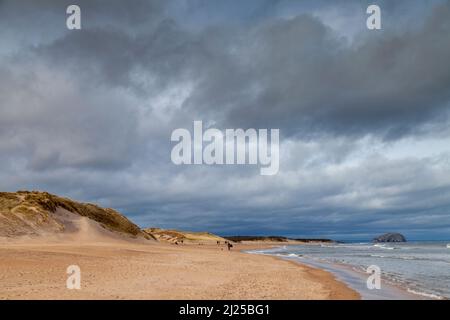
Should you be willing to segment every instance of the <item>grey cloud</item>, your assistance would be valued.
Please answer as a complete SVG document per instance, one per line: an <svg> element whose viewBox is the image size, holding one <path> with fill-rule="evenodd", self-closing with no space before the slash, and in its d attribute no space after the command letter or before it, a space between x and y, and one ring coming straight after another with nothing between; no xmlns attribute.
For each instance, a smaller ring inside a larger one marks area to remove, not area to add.
<svg viewBox="0 0 450 320"><path fill-rule="evenodd" d="M205 90L199 90L189 102L189 107L193 109L199 108L208 114L210 101L223 100L221 111L230 126L259 127L281 127L285 134L299 134L307 137L319 133L342 134L378 134L386 138L397 138L415 132L415 128L429 121L439 121L448 117L448 104L450 96L450 78L449 69L443 66L446 57L450 56L450 43L447 38L450 18L450 3L435 9L421 29L413 32L403 31L397 34L386 30L379 34L368 34L361 41L349 44L337 38L319 20L306 16L299 16L291 20L272 21L257 27L244 36L244 40L235 52L240 52L232 65L227 64L204 80ZM238 64L239 60L244 60L245 64Z"/></svg>
<svg viewBox="0 0 450 320"><path fill-rule="evenodd" d="M288 19L271 13L282 1L272 6L265 3L252 15L252 2L245 14L233 18L241 23L228 23L227 15L232 15L239 6L235 3L222 14L212 3L201 13L201 5L190 7L179 2L147 1L90 1L82 2L83 31L70 32L64 29L64 2L43 1L38 7L32 2L1 1L0 6L0 29L6 43L0 53L0 185L2 190L41 189L119 209L143 226L206 229L224 234L241 233L281 233L294 236L366 237L390 227L421 238L427 233L422 224L439 236L450 228L448 217L450 189L447 154L430 157L404 157L394 160L372 150L372 143L386 144L404 139L443 138L447 132L450 91L450 69L443 65L450 54L449 27L450 3L427 7L423 23L408 31L404 25L377 33L361 30L353 41L344 38L305 9ZM261 177L254 167L176 167L170 161L170 133L175 128L192 126L192 120L212 121L217 128L280 128L283 136L280 175L270 178ZM198 12L198 18L189 18L198 28L185 28L184 12ZM30 16L43 20L42 29L36 26ZM221 19L208 18L211 11Z"/></svg>
<svg viewBox="0 0 450 320"><path fill-rule="evenodd" d="M143 30L138 28L132 33L127 29L88 28L82 33L72 33L50 44L39 48L38 52L53 63L58 63L89 79L89 83L120 85L150 96L155 91L179 84L181 80L193 83L194 89L183 105L183 118L191 120L199 117L213 119L225 126L238 127L280 127L285 135L300 135L307 138L322 134L377 134L387 139L392 139L416 132L425 123L432 121L446 121L450 96L450 76L448 68L443 68L442 63L450 53L450 44L446 40L449 29L450 7L449 3L439 6L429 13L422 28L409 32L405 30L386 30L379 34L367 32L361 40L350 44L336 35L319 20L308 15L301 15L289 20L278 19L261 22L253 27L216 27L193 33L184 30L171 18L159 19L154 25ZM107 11L102 16L114 21Z"/></svg>

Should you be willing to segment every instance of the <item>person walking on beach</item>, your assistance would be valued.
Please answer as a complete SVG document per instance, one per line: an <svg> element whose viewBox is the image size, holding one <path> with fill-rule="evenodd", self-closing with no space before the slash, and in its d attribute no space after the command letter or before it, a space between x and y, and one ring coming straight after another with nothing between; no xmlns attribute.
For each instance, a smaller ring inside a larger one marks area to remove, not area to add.
<svg viewBox="0 0 450 320"><path fill-rule="evenodd" d="M230 251L233 246L230 242L227 242L228 251Z"/></svg>

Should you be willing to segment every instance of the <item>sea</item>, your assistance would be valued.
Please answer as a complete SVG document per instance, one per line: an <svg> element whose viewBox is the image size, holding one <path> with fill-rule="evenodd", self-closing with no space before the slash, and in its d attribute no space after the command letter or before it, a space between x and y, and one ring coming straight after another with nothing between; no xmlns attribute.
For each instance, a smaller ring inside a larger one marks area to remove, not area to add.
<svg viewBox="0 0 450 320"><path fill-rule="evenodd" d="M371 300L441 299L450 299L450 241L443 242L435 241L425 241L421 242L393 243L369 243L371 242L292 245L282 246L264 250L258 250L248 251L251 253L277 256L286 259L295 261L331 272L337 279L345 283L360 294L362 299ZM376 270L380 271L380 287L374 286L374 278L368 278L373 275L374 265ZM371 285L367 285L368 279Z"/></svg>

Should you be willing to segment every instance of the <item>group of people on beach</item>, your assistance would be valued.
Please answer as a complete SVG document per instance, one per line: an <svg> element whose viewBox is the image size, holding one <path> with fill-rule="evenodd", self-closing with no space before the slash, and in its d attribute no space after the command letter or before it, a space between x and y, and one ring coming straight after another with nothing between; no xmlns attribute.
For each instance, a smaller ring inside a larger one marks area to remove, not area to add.
<svg viewBox="0 0 450 320"><path fill-rule="evenodd" d="M228 249L229 252L233 246L229 241L225 241L224 243L225 243ZM220 246L221 242L219 241L217 241L217 245Z"/></svg>
<svg viewBox="0 0 450 320"><path fill-rule="evenodd" d="M224 244L227 246L228 250L229 251L230 251L232 247L233 249L233 245L228 241L224 241ZM185 242L182 240L176 240L172 243L176 245L182 244ZM221 245L221 241L217 241L217 245L219 246Z"/></svg>

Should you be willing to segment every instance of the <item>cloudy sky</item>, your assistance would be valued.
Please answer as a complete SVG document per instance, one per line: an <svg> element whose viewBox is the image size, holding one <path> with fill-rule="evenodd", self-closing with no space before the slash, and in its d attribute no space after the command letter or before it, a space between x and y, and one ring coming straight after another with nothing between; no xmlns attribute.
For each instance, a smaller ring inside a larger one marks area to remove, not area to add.
<svg viewBox="0 0 450 320"><path fill-rule="evenodd" d="M410 239L450 239L450 1L324 1L264 0L90 1L72 0L0 1L0 190L37 189L118 209L140 225L210 231L222 234L271 234L305 237L327 237L337 239L368 239L380 233L392 231L402 232ZM175 166L170 159L172 131L177 128L192 128L195 119L217 128L280 128L280 172L274 176L261 176L257 166ZM374 2L382 9L382 30L372 31L366 28L366 7ZM82 30L67 30L65 8L76 3L82 8Z"/></svg>

